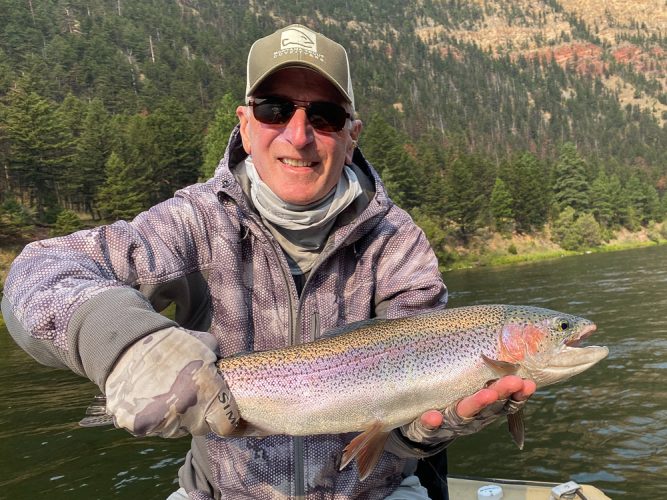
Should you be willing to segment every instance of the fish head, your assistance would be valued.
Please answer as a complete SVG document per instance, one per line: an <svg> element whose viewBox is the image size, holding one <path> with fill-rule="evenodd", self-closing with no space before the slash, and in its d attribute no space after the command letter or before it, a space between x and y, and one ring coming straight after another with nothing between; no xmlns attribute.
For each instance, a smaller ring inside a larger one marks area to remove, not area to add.
<svg viewBox="0 0 667 500"><path fill-rule="evenodd" d="M543 308L519 306L511 306L506 315L505 321L499 335L499 360L521 366L519 375L534 380L538 386L546 386L571 377L586 370L607 356L609 348L601 346L579 347L580 343L596 331L596 325L588 319Z"/></svg>

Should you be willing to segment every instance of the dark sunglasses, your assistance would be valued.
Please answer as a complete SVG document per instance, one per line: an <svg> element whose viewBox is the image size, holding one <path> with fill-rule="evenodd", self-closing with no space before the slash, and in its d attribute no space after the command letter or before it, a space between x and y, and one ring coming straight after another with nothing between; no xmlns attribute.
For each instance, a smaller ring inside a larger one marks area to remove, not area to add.
<svg viewBox="0 0 667 500"><path fill-rule="evenodd" d="M320 101L313 102L296 100L273 96L262 98L251 98L247 104L253 108L253 116L260 122L265 124L280 125L288 123L298 107L304 109L307 117L313 128L320 131L329 132L337 132L343 128L347 119L353 117L341 106L332 102Z"/></svg>

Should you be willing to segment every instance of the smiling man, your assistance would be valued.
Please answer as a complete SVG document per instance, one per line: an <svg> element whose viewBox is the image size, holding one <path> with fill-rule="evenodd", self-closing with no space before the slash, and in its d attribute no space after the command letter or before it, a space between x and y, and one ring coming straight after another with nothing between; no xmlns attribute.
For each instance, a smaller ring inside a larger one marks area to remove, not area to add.
<svg viewBox="0 0 667 500"><path fill-rule="evenodd" d="M388 196L379 177L357 147L363 124L357 119L347 53L341 45L303 26L292 24L254 43L248 57L246 102L237 109L239 121L214 177L205 183L188 187L134 219L29 245L16 260L7 279L2 306L8 328L18 344L43 364L71 369L95 382L104 392L116 425L134 434L174 437L192 434L192 447L179 473L180 489L169 498L394 498L428 498L415 473L418 459L438 454L456 437L475 432L500 416L517 410L536 388L533 383L511 375L445 409L435 409L392 433L372 475L360 482L356 467L339 468L342 451L351 435L228 437L240 419L232 395L215 365L217 357L308 342L335 327L371 318L395 318L446 306L446 292L435 257L422 231ZM177 304L175 322L158 313L173 301Z"/></svg>

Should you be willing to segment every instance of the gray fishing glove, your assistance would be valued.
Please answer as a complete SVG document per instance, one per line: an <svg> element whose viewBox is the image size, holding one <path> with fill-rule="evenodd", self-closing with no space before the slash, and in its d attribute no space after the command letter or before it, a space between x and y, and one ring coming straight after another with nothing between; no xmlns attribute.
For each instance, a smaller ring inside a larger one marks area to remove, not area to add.
<svg viewBox="0 0 667 500"><path fill-rule="evenodd" d="M473 417L461 417L456 410L458 402L451 404L441 412L444 418L442 425L434 430L424 426L419 418L397 429L389 439L385 449L403 458L414 457L425 457L435 454L448 446L456 438L472 434L477 432L503 416L516 413L522 409L526 402L525 400L519 402L509 399L494 402L483 409Z"/></svg>
<svg viewBox="0 0 667 500"><path fill-rule="evenodd" d="M460 417L456 411L457 403L451 404L442 411L444 419L443 423L439 428L430 429L422 425L420 418L400 428L403 435L411 441L427 446L453 440L459 437L476 433L496 420L500 417L518 412L524 406L526 401L518 402L510 399L503 401L497 401L484 408L476 415L472 417Z"/></svg>
<svg viewBox="0 0 667 500"><path fill-rule="evenodd" d="M107 412L113 416L115 425L137 436L158 436L170 438L180 437L187 434L202 435L210 431L222 436L232 432L238 420L238 409L226 383L216 366L217 342L212 335L202 332L191 332L180 328L170 327L148 335L130 346L116 363L106 382Z"/></svg>

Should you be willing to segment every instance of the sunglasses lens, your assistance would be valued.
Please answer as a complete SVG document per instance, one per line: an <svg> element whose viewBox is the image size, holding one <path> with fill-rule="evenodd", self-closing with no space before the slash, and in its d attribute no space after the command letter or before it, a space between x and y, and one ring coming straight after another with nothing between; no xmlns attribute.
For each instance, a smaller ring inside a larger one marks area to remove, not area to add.
<svg viewBox="0 0 667 500"><path fill-rule="evenodd" d="M255 118L262 123L271 124L283 124L289 121L295 111L296 107L292 102L281 99L269 98L258 103L257 101L253 106L253 113Z"/></svg>
<svg viewBox="0 0 667 500"><path fill-rule="evenodd" d="M313 127L318 130L328 132L340 131L344 127L346 120L349 116L345 109L336 104L328 102L311 102L305 108L308 119ZM265 99L256 99L252 105L254 117L259 121L266 124L285 124L290 120L298 106L294 102L281 98L273 97L269 97Z"/></svg>
<svg viewBox="0 0 667 500"><path fill-rule="evenodd" d="M324 102L313 102L308 109L308 118L314 128L323 131L332 132L341 130L345 124L348 115L344 108L332 103Z"/></svg>

